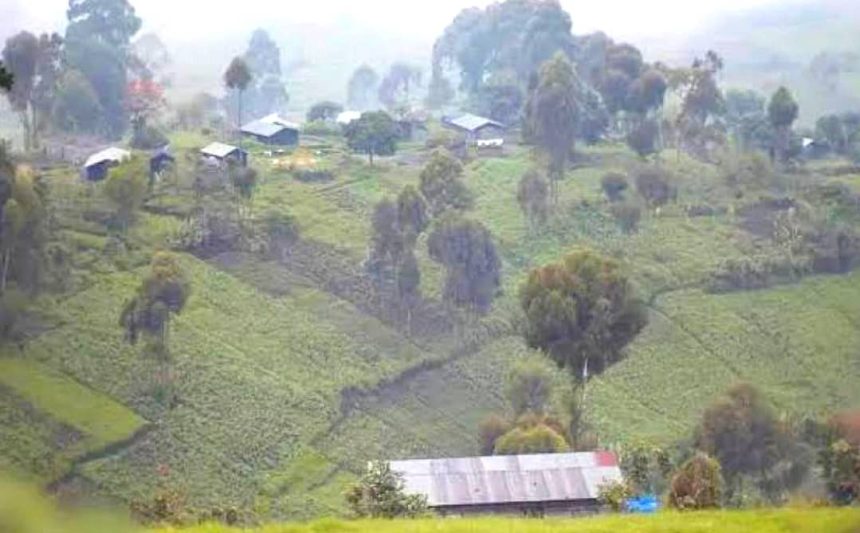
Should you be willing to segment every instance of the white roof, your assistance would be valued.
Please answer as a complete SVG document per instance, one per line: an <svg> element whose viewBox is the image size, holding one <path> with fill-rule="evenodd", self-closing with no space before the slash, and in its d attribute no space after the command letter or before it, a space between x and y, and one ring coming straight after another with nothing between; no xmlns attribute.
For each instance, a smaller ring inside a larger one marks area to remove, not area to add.
<svg viewBox="0 0 860 533"><path fill-rule="evenodd" d="M281 126L288 129L299 130L299 125L293 122L287 120L281 116L277 113L273 113L260 119L256 122Z"/></svg>
<svg viewBox="0 0 860 533"><path fill-rule="evenodd" d="M107 161L119 163L128 159L132 156L129 151L114 147L110 147L90 156L86 161L84 167L90 167Z"/></svg>
<svg viewBox="0 0 860 533"><path fill-rule="evenodd" d="M205 155L220 158L226 157L238 149L237 147L218 142L214 142L200 150Z"/></svg>
<svg viewBox="0 0 860 533"><path fill-rule="evenodd" d="M493 126L499 128L505 128L502 124L489 118L477 116L472 114L466 114L447 120L448 124L452 125L461 129L472 132L476 132L482 128L489 126Z"/></svg>
<svg viewBox="0 0 860 533"><path fill-rule="evenodd" d="M362 113L358 111L344 111L337 115L336 123L345 125L350 123L361 118Z"/></svg>

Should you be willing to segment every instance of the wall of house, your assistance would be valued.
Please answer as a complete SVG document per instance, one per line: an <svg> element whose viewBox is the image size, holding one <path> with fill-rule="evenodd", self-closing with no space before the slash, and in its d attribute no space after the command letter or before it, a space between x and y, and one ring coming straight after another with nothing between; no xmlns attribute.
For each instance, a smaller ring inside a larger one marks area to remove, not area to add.
<svg viewBox="0 0 860 533"><path fill-rule="evenodd" d="M433 508L436 512L443 516L468 516L491 515L524 516L536 517L547 516L577 516L595 514L601 512L601 504L596 500L559 501L550 502L498 504L488 504L457 506L445 506Z"/></svg>

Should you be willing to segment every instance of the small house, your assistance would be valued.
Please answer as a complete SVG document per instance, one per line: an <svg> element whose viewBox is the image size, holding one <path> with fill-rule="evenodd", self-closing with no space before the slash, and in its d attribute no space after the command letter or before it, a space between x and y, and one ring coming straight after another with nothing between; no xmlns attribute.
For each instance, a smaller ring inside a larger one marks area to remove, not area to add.
<svg viewBox="0 0 860 533"><path fill-rule="evenodd" d="M546 454L395 461L390 462L391 469L402 476L406 493L425 495L429 507L442 515L519 514L531 516L588 514L600 511L599 493L601 485L624 481L616 456L608 451L583 453Z"/></svg>
<svg viewBox="0 0 860 533"><path fill-rule="evenodd" d="M219 164L226 164L231 160L243 166L247 166L248 162L248 153L240 148L222 143L218 142L214 142L200 150L203 157L211 161L215 161Z"/></svg>
<svg viewBox="0 0 860 533"><path fill-rule="evenodd" d="M492 140L504 138L505 130L505 125L491 119L470 114L465 114L455 117L446 117L442 119L443 125L464 135L468 143L473 143L478 140Z"/></svg>
<svg viewBox="0 0 860 533"><path fill-rule="evenodd" d="M275 115L246 124L241 129L242 135L249 137L263 144L275 146L296 146L299 142L299 126L285 121L282 121Z"/></svg>
<svg viewBox="0 0 860 533"><path fill-rule="evenodd" d="M344 111L337 115L336 122L342 126L346 126L355 121L361 118L362 113L358 111Z"/></svg>
<svg viewBox="0 0 860 533"><path fill-rule="evenodd" d="M117 166L131 157L131 153L129 151L114 147L110 147L90 156L85 162L84 167L84 172L85 178L89 181L102 181L107 177L109 169Z"/></svg>

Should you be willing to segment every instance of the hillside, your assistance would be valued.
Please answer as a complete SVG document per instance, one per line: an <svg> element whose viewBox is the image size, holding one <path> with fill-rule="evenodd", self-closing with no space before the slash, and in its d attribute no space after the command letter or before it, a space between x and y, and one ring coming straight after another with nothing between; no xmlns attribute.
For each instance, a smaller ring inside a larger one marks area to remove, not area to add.
<svg viewBox="0 0 860 533"><path fill-rule="evenodd" d="M764 290L717 295L705 291L706 281L725 259L759 254L773 246L744 230L734 207L706 216L688 216L687 207L707 203L717 206L753 201L730 198L715 167L666 153L662 159L679 177L678 203L644 216L638 233L624 234L610 215L599 184L606 171L635 169L638 160L625 148L613 145L582 149L581 161L563 184L555 216L544 230L530 230L515 201L519 178L532 163L529 149L517 145L467 163L465 181L478 200L470 215L484 222L495 237L503 260L503 291L490 315L479 320L459 314L438 302L443 273L419 241L424 301L411 332L363 285L361 272L374 202L414 182L429 152L414 144L371 167L330 138L319 145L319 163L335 170L333 182L300 182L254 149L261 180L253 201L254 212L278 210L292 214L302 227L302 239L282 261L234 250L207 256L180 255L192 281L192 298L170 328L174 363L169 370L123 341L117 314L138 283L153 250L172 246L194 199L187 181L154 196L121 247L95 219L107 208L71 167L56 167L48 173L60 233L76 248L68 292L40 297L25 344L5 346L0 364L0 466L64 493L86 492L127 502L146 498L165 483L188 493L199 506L233 504L276 518L302 519L342 512L342 491L369 459L475 454L477 424L486 414L505 410L503 382L511 364L529 353L518 333L517 288L529 269L560 257L574 247L589 246L621 259L651 311L650 324L629 349L628 358L590 385L588 416L605 445L643 438L667 443L688 435L703 407L732 383L744 379L759 385L782 411L806 415L860 404L856 378L860 369L860 274L809 277L799 283ZM200 135L178 134L173 146L189 152L208 141ZM837 180L860 184L860 176L829 177L812 169L805 187ZM181 171L194 158L179 157Z"/></svg>

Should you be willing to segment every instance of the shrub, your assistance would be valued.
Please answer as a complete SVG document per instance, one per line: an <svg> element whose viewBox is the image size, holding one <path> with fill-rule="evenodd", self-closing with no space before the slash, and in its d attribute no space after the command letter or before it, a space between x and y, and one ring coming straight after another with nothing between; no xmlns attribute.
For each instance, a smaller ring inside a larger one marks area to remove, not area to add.
<svg viewBox="0 0 860 533"><path fill-rule="evenodd" d="M661 206L676 198L677 192L675 188L670 184L671 177L667 171L659 167L653 166L644 166L638 172L636 178L636 186L639 193L651 206Z"/></svg>
<svg viewBox="0 0 860 533"><path fill-rule="evenodd" d="M610 172L603 177L601 181L601 186L607 198L611 202L616 202L622 200L624 196L624 192L628 189L629 185L627 177L623 174L615 172Z"/></svg>
<svg viewBox="0 0 860 533"><path fill-rule="evenodd" d="M598 487L599 491L598 498L601 504L609 506L613 512L621 512L625 510L626 502L633 494L633 492L627 483L623 481L613 481L611 482L602 484Z"/></svg>
<svg viewBox="0 0 860 533"><path fill-rule="evenodd" d="M699 452L685 463L681 467L672 478L668 499L669 506L681 510L696 510L720 507L723 483L720 464L714 459L703 453Z"/></svg>
<svg viewBox="0 0 860 533"><path fill-rule="evenodd" d="M479 425L478 444L481 455L492 455L495 449L496 441L511 430L511 424L498 415L492 414L483 420Z"/></svg>
<svg viewBox="0 0 860 533"><path fill-rule="evenodd" d="M637 204L632 202L616 203L611 206L610 210L624 233L633 233L637 231L639 223L641 219L641 207Z"/></svg>
<svg viewBox="0 0 860 533"><path fill-rule="evenodd" d="M305 123L302 127L302 132L307 135L328 136L337 136L342 134L342 130L340 126L327 121L317 120L316 120Z"/></svg>
<svg viewBox="0 0 860 533"><path fill-rule="evenodd" d="M292 171L293 178L306 183L319 182L326 182L334 179L334 174L331 170L317 169L297 169Z"/></svg>
<svg viewBox="0 0 860 533"><path fill-rule="evenodd" d="M352 486L345 495L348 504L354 515L360 518L411 518L419 516L425 513L427 509L426 497L419 495L410 495L405 493L402 475L392 470L388 462L375 462L370 464L358 484Z"/></svg>
<svg viewBox="0 0 860 533"><path fill-rule="evenodd" d="M456 135L450 131L442 129L435 132L428 136L427 140L425 142L426 149L434 150L438 148L445 148L451 150L455 149L459 143Z"/></svg>
<svg viewBox="0 0 860 533"><path fill-rule="evenodd" d="M159 130L152 126L145 126L144 128L134 131L130 144L132 148L143 150L154 150L163 147L169 143L168 138Z"/></svg>

